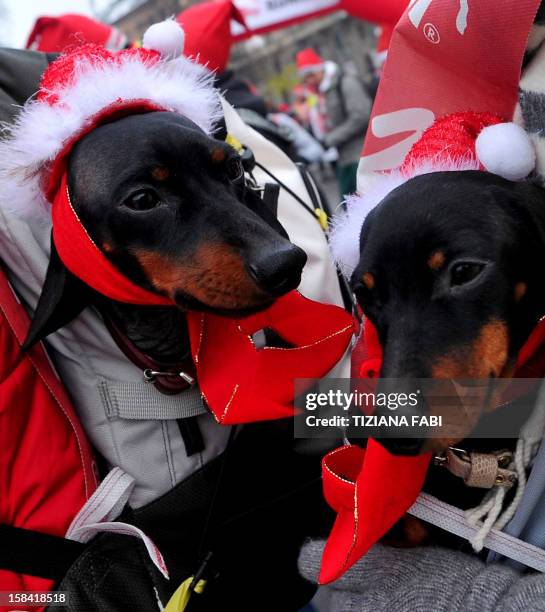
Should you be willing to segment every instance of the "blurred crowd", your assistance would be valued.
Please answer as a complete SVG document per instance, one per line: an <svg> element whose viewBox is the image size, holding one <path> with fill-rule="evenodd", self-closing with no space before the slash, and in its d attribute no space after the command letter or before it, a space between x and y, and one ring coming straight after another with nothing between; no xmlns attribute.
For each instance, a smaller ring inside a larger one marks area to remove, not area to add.
<svg viewBox="0 0 545 612"><path fill-rule="evenodd" d="M252 83L240 77L228 67L231 48L234 43L229 22L234 19L244 26L244 19L231 0L221 0L216 2L204 2L188 8L176 17L185 30L185 54L196 58L198 62L214 73L217 87L241 115L245 122L279 146L290 158L310 166L323 181L335 176L338 187L337 200L347 194L356 191L356 171L378 78L377 74L366 75L365 82L351 63L342 66L321 56L314 48L303 48L295 58L299 82L286 95L286 101L281 104L274 104L266 100ZM68 14L57 17L39 17L27 41L27 48L54 54L84 43L95 43L113 49L138 45L140 41L131 41L115 27L100 23L83 15Z"/></svg>

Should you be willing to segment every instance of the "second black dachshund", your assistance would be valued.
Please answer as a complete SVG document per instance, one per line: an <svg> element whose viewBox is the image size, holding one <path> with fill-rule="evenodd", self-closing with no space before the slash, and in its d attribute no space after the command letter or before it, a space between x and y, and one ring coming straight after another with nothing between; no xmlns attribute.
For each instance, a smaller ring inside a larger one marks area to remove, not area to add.
<svg viewBox="0 0 545 612"><path fill-rule="evenodd" d="M543 263L545 255L545 191L539 185L528 182L511 182L493 174L479 171L450 171L422 175L408 181L390 193L367 217L361 232L360 259L352 277L352 285L362 309L377 328L383 351L381 379L492 379L512 376L517 355L545 311L545 285L543 281ZM398 439L387 436L381 440L393 453L410 454L439 449L458 443L458 439ZM465 413L465 434L470 432L481 412Z"/></svg>

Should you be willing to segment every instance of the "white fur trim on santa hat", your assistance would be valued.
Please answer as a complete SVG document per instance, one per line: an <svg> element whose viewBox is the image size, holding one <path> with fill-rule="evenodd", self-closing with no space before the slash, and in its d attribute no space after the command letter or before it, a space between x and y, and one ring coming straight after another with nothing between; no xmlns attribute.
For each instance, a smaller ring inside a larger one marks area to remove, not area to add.
<svg viewBox="0 0 545 612"><path fill-rule="evenodd" d="M486 127L480 132L476 140L476 154L480 161L487 171L497 174L509 180L520 180L526 177L534 170L536 162L536 155L534 146L529 136L524 129L514 123L500 123Z"/></svg>
<svg viewBox="0 0 545 612"><path fill-rule="evenodd" d="M173 19L167 19L165 21L151 25L144 34L142 43L145 48L158 51L164 59L179 57L183 53L185 36L182 28L178 22Z"/></svg>
<svg viewBox="0 0 545 612"><path fill-rule="evenodd" d="M215 124L222 114L219 96L212 84L213 75L183 56L175 60L150 63L143 62L138 56L129 55L120 62L92 63L86 60L81 61L77 67L76 83L58 91L58 102L52 106L47 102L32 100L25 105L13 126L7 127L6 139L0 142L0 173L16 181L27 181L33 176L37 181L45 165L54 160L66 142L78 133L95 114L120 99L125 101L145 99L190 119L207 133L211 133Z"/></svg>
<svg viewBox="0 0 545 612"><path fill-rule="evenodd" d="M303 77L307 75L323 71L325 67L325 62L323 63L319 63L305 66L297 69L297 72L299 76Z"/></svg>
<svg viewBox="0 0 545 612"><path fill-rule="evenodd" d="M465 160L452 160L448 162L435 163L431 161L420 166L411 168L410 173L402 173L398 171L392 171L388 173L376 174L374 180L368 182L365 193L358 193L348 196L345 202L346 210L334 216L332 220L332 227L330 235L330 248L335 262L345 277L350 278L360 259L360 234L366 217L389 193L406 182L411 178L428 173L446 171L478 170L480 167L479 162L473 159Z"/></svg>

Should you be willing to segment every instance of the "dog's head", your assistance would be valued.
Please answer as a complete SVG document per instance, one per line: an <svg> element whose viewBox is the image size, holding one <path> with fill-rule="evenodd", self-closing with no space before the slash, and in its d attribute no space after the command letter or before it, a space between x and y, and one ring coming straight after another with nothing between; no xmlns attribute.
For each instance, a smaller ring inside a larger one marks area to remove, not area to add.
<svg viewBox="0 0 545 612"><path fill-rule="evenodd" d="M246 190L240 157L232 147L208 136L189 120L170 112L154 112L129 116L98 127L85 136L74 146L68 161L68 185L72 204L90 237L108 259L132 282L146 289L169 297L182 309L204 310L235 317L265 308L277 298L298 286L307 255L291 242L273 214L256 195ZM73 316L76 280L66 273L54 250L44 289L49 298L40 300L43 312L36 313L32 343ZM70 301L64 294L71 283Z"/></svg>
<svg viewBox="0 0 545 612"><path fill-rule="evenodd" d="M365 314L377 328L383 350L382 379L485 379L510 376L518 353L545 310L545 290L541 273L545 247L545 191L530 183L515 183L485 172L467 171L432 173L413 178L390 193L367 217L361 232L360 259L351 279L353 289ZM413 453L452 443L458 440L415 440L382 440L392 451ZM478 415L467 414L466 423L470 430Z"/></svg>

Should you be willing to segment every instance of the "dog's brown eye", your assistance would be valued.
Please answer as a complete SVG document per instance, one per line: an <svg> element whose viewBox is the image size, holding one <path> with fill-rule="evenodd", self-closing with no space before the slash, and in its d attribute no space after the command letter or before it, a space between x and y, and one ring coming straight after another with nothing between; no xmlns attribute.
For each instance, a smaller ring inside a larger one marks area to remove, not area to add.
<svg viewBox="0 0 545 612"><path fill-rule="evenodd" d="M139 212L148 211L156 207L159 203L159 198L156 192L149 189L145 189L136 192L132 194L125 200L124 205L130 209Z"/></svg>
<svg viewBox="0 0 545 612"><path fill-rule="evenodd" d="M450 277L450 282L451 286L459 286L468 283L477 277L484 268L484 264L473 262L461 262L456 264L451 268Z"/></svg>
<svg viewBox="0 0 545 612"><path fill-rule="evenodd" d="M243 177L244 171L242 164L240 160L236 158L231 158L227 163L226 170L227 168L227 174L230 181L235 181L239 180Z"/></svg>

